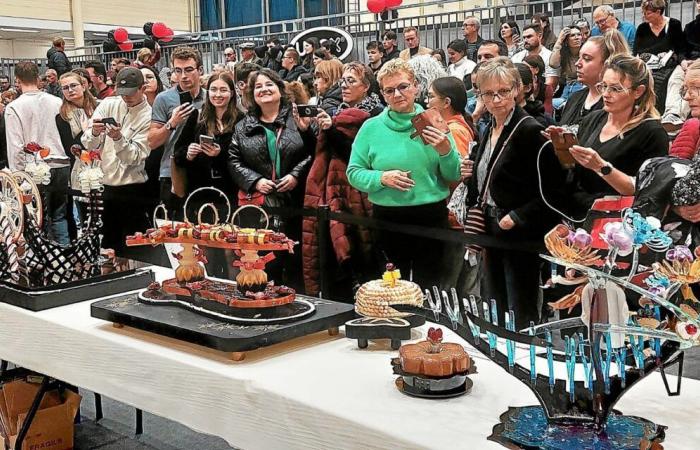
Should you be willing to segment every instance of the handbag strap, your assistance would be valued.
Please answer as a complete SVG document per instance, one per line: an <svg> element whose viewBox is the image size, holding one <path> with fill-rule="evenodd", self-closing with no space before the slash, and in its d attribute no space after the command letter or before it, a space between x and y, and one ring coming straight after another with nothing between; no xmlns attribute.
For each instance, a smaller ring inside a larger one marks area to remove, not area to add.
<svg viewBox="0 0 700 450"><path fill-rule="evenodd" d="M484 188L481 197L477 203L478 207L483 207L485 202L489 187L491 178L495 167L500 157L505 151L506 146L522 122L529 118L533 118L529 115L520 119L504 142L502 146L502 150L496 155L496 158L492 164L484 184Z"/></svg>

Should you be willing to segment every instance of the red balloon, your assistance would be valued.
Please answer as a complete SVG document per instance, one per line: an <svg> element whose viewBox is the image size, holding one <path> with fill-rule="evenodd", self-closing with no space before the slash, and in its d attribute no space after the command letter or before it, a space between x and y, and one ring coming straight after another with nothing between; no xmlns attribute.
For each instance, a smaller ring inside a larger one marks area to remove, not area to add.
<svg viewBox="0 0 700 450"><path fill-rule="evenodd" d="M134 45L132 41L126 40L126 41L119 43L118 44L119 49L122 51L129 51L133 50Z"/></svg>
<svg viewBox="0 0 700 450"><path fill-rule="evenodd" d="M174 34L173 30L166 26L165 35L158 40L161 42L165 42L163 43L171 42L173 39Z"/></svg>
<svg viewBox="0 0 700 450"><path fill-rule="evenodd" d="M127 41L129 38L128 31L124 28L119 28L115 29L113 34L115 42L120 43Z"/></svg>
<svg viewBox="0 0 700 450"><path fill-rule="evenodd" d="M159 38L166 37L168 28L167 27L164 23L160 22L157 22L153 24L152 29L152 33L154 37Z"/></svg>
<svg viewBox="0 0 700 450"><path fill-rule="evenodd" d="M398 7L402 4L402 0L385 0L385 6L388 8L394 8Z"/></svg>
<svg viewBox="0 0 700 450"><path fill-rule="evenodd" d="M367 7L370 12L377 14L379 14L385 10L387 6L386 4L386 0L367 0Z"/></svg>

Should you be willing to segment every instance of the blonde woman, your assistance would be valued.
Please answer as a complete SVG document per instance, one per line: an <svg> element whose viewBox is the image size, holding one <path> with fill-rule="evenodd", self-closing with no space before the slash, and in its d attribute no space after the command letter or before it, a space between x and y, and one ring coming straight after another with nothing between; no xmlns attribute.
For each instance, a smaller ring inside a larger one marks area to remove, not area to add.
<svg viewBox="0 0 700 450"><path fill-rule="evenodd" d="M341 87L339 82L343 74L343 64L337 59L322 61L314 68L314 79L313 84L316 91L317 99L317 104L327 113L332 116L342 101Z"/></svg>
<svg viewBox="0 0 700 450"><path fill-rule="evenodd" d="M643 161L649 158L666 155L668 151L668 137L659 120L659 114L654 105L656 100L651 73L643 61L633 56L619 54L611 57L605 64L602 81L595 86L603 99L603 109L592 112L581 122L578 133L579 144L572 147L571 153L577 163L576 174L578 189L573 195L580 216L587 212L595 199L607 195L634 195L635 178Z"/></svg>
<svg viewBox="0 0 700 450"><path fill-rule="evenodd" d="M459 158L454 140L450 133L446 134L430 126L425 127L421 139L411 139L414 128L411 120L424 109L417 102L418 88L416 76L410 65L403 58L388 61L377 74L380 88L388 107L379 115L366 121L355 138L347 170L348 180L353 187L368 194L374 218L402 224L446 229L448 216L446 199L449 195L449 183L459 180ZM388 260L407 274L412 271L414 281L425 287L431 286L441 274L442 242L413 236L408 237L399 233L380 231L378 243Z"/></svg>
<svg viewBox="0 0 700 450"><path fill-rule="evenodd" d="M71 186L77 189L78 185L75 157L71 151L71 147L75 145L82 147L81 138L88 126L88 122L97 105L97 101L87 88L87 80L76 72L67 72L60 77L59 83L63 96L63 100L59 114L54 118L64 150L71 160ZM76 238L80 218L76 218L73 212L73 199L69 195L67 216L69 237Z"/></svg>

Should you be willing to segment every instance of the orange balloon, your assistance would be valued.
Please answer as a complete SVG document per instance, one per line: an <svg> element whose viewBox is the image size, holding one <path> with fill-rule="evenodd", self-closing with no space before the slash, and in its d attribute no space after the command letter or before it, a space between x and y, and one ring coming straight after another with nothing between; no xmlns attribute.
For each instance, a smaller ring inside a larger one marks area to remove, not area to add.
<svg viewBox="0 0 700 450"><path fill-rule="evenodd" d="M50 150L46 148L42 148L39 152L39 154L41 158L45 158L50 154Z"/></svg>
<svg viewBox="0 0 700 450"><path fill-rule="evenodd" d="M90 163L91 161L90 157L88 152L84 151L82 151L80 156L80 160L85 163Z"/></svg>

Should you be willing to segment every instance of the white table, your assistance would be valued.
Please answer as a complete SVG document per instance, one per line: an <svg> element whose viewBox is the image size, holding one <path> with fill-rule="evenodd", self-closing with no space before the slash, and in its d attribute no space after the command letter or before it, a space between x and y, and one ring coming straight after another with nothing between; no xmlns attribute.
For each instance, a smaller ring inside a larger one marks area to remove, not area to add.
<svg viewBox="0 0 700 450"><path fill-rule="evenodd" d="M312 449L434 448L497 449L502 447L486 440L501 414L510 406L537 404L533 394L525 386L474 350L470 352L480 372L472 376L474 387L470 395L448 400L436 401L410 398L397 391L389 360L397 354L385 343L371 343L369 349L359 350L355 341L324 332L247 353L245 361L237 363L230 360L229 355L202 347L130 328L116 329L109 323L90 317L90 301L36 313L0 303L0 358L181 423L197 431L220 436L232 445L245 449ZM668 427L666 449L695 449L700 441L700 430L697 426L697 407L700 403L700 381L684 378L681 397L667 397L659 374L655 373L633 388L616 407L626 414L641 416ZM445 340L461 342L449 331ZM424 328L414 332L416 338L424 336ZM527 363L527 351L518 355ZM540 370L547 366L544 360L538 362ZM168 273L158 271L158 279ZM669 380L675 387L675 376Z"/></svg>

